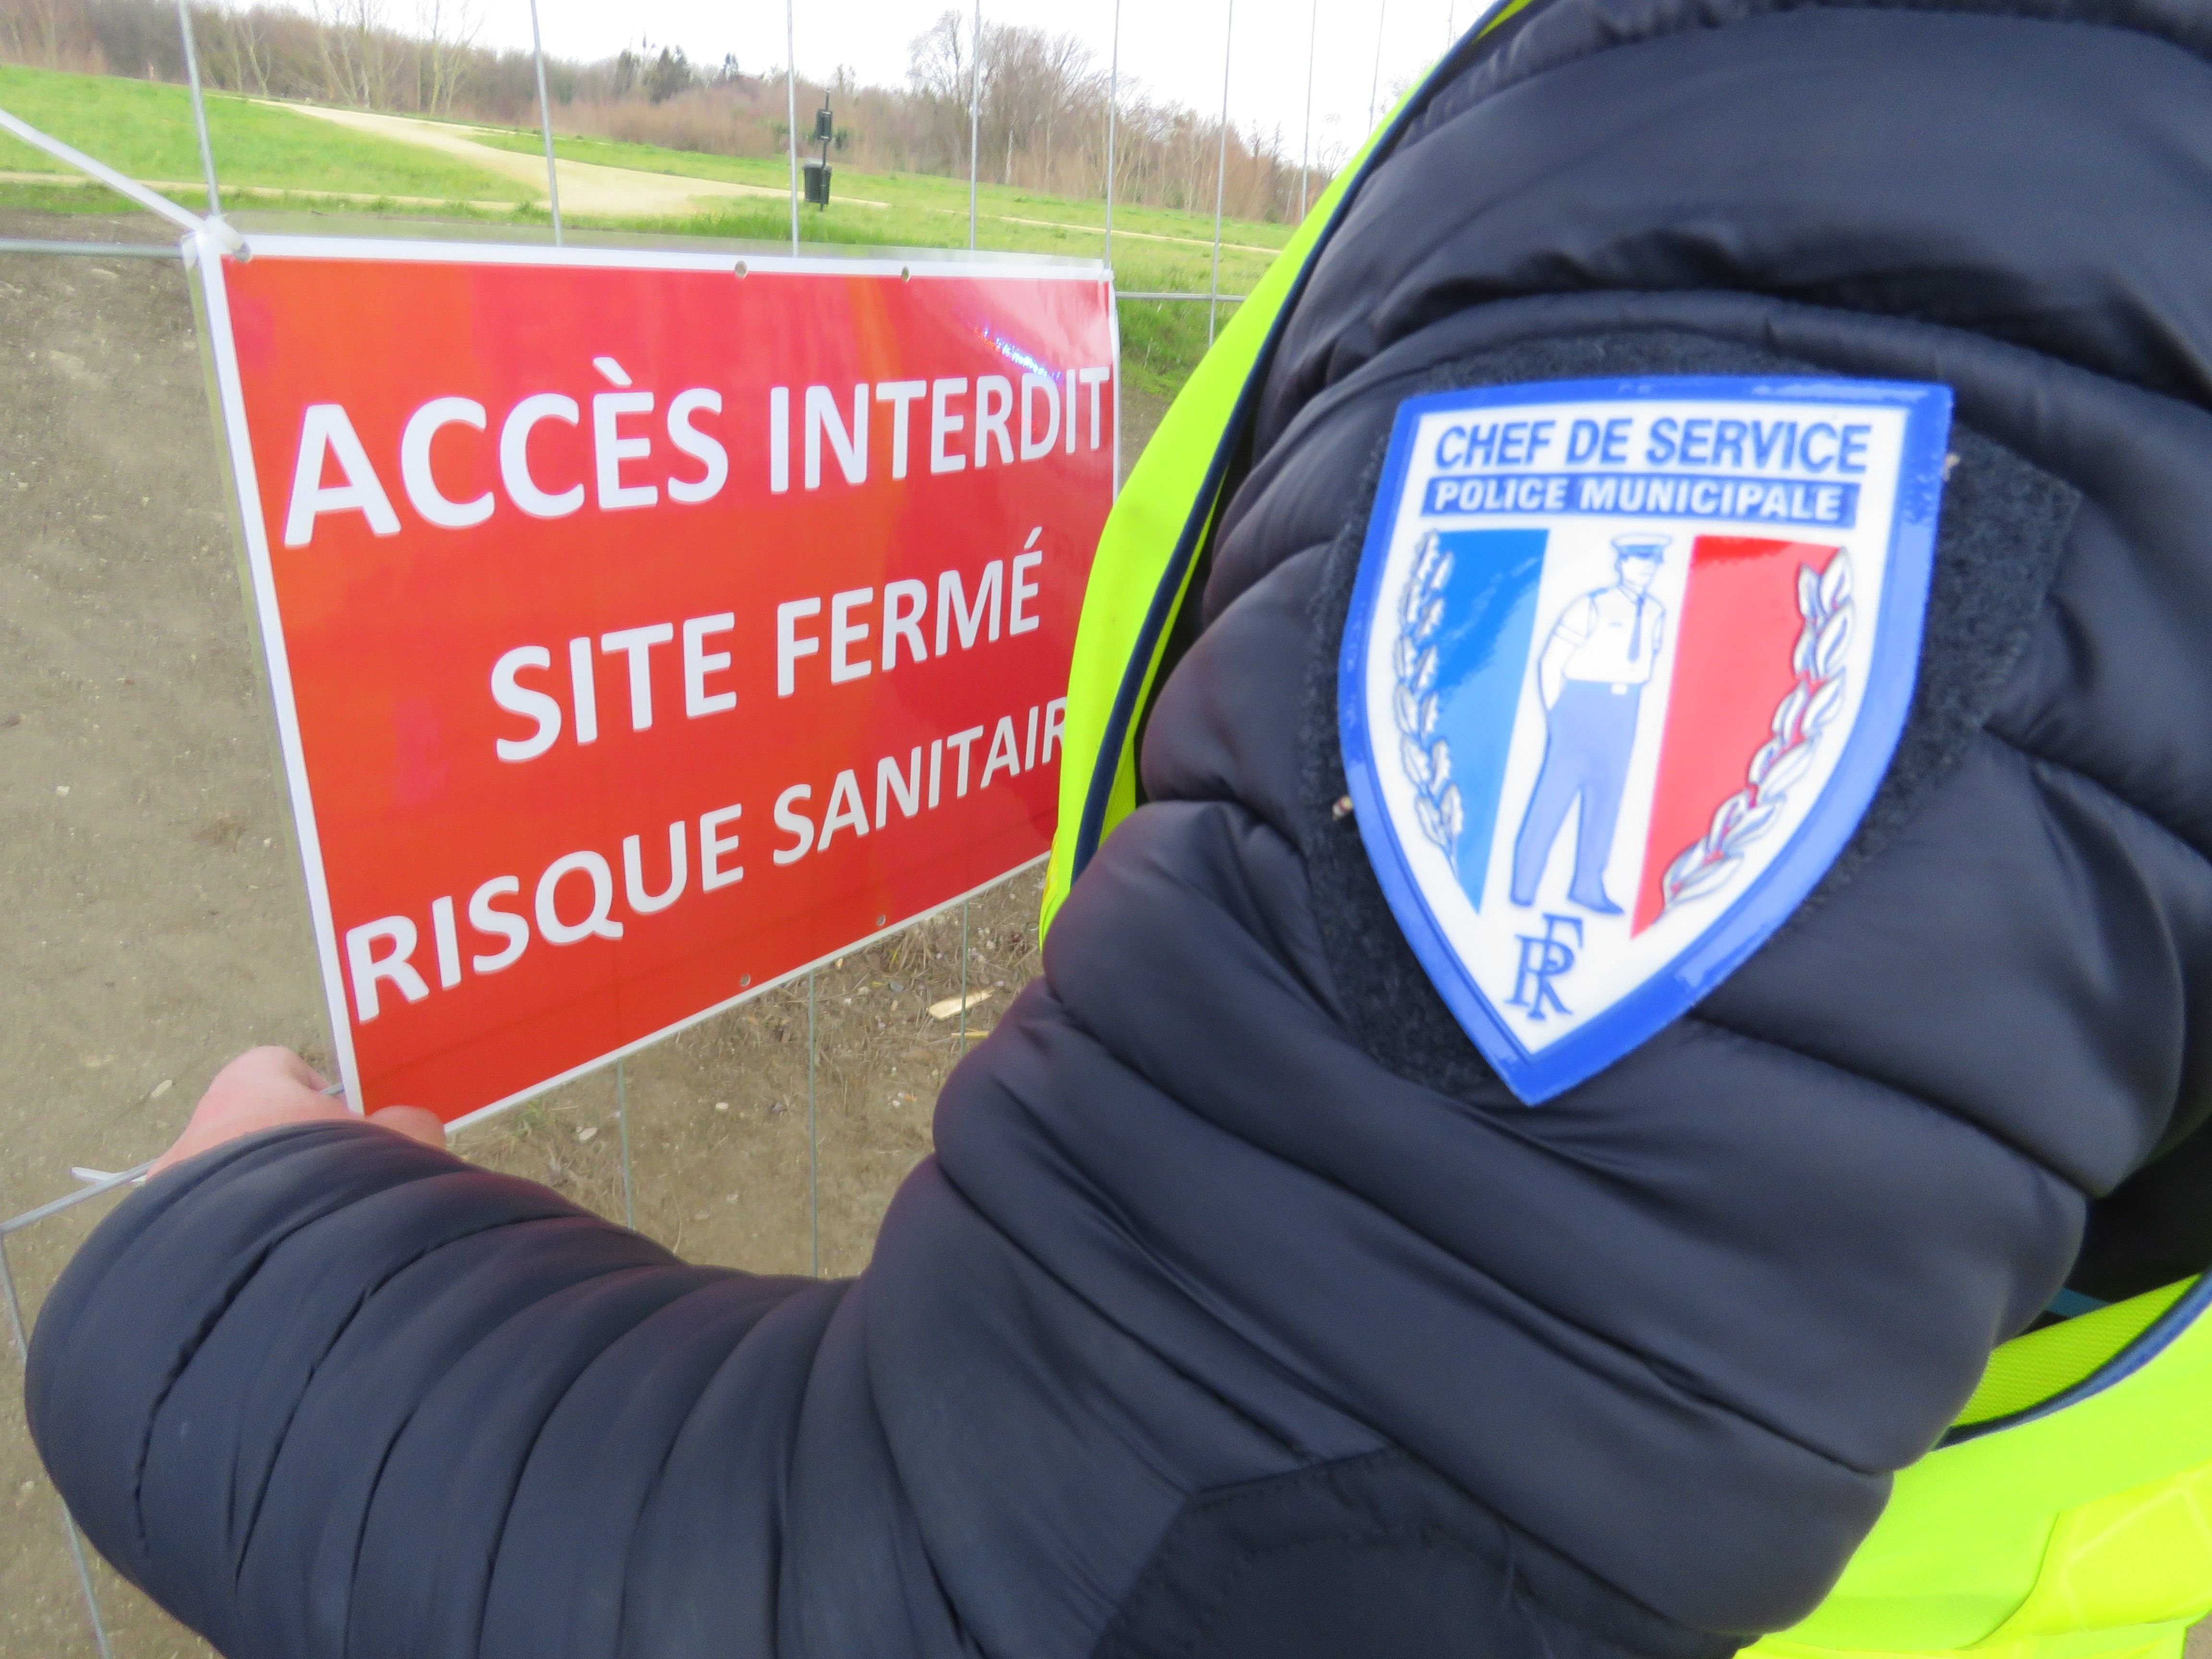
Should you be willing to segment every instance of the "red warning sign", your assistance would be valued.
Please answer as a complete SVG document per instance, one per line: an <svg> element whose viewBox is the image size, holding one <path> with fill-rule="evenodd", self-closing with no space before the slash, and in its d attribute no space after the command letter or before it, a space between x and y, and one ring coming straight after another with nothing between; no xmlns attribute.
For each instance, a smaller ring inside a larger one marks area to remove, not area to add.
<svg viewBox="0 0 2212 1659"><path fill-rule="evenodd" d="M1079 603L1114 480L1117 349L1110 288L1098 268L1053 263L921 264L255 237L246 261L198 249L222 407L343 1079L357 1107L418 1103L453 1121L516 1100L949 902L1045 854L1053 828L1066 683Z"/></svg>

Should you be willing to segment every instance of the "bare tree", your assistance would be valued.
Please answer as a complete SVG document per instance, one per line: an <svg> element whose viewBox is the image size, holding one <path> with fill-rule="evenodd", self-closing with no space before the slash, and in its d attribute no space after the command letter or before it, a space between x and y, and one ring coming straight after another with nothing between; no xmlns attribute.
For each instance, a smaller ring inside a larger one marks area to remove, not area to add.
<svg viewBox="0 0 2212 1659"><path fill-rule="evenodd" d="M1100 82L1091 54L1080 39L1071 32L1048 38L1043 61L1054 92L1045 112L1042 175L1048 187L1055 183L1053 155L1054 125L1060 114L1087 106L1095 100L1103 106L1107 89Z"/></svg>
<svg viewBox="0 0 2212 1659"><path fill-rule="evenodd" d="M945 173L963 172L968 158L969 123L966 115L974 84L975 60L964 19L957 10L947 9L922 33L909 42L909 82L921 103L927 129Z"/></svg>
<svg viewBox="0 0 2212 1659"><path fill-rule="evenodd" d="M58 66L61 61L66 19L65 11L66 0L22 0L21 21L16 27L29 54L47 66Z"/></svg>
<svg viewBox="0 0 2212 1659"><path fill-rule="evenodd" d="M966 173L969 162L969 100L981 80L979 151L993 157L1001 180L1014 186L1089 196L1099 189L1109 108L1106 77L1075 34L988 24L977 40L964 11L947 9L911 45L904 87L864 86L842 67L831 81L838 116L835 145L856 169ZM530 54L480 46L483 0L188 0L204 46L202 69L210 85L248 94L516 124L533 123L536 82ZM785 116L782 74L746 76L730 58L707 73L678 51L644 42L595 63L548 60L548 86L574 131L725 155L765 155L781 151ZM181 79L173 0L0 0L0 58ZM1124 79L1119 94L1116 198L1134 204L1212 209L1219 124ZM1285 162L1280 135L1232 130L1227 135L1227 208L1233 217L1285 219L1296 210L1297 168ZM1345 134L1316 133L1318 183L1342 160ZM824 89L817 82L801 90L811 105Z"/></svg>
<svg viewBox="0 0 2212 1659"><path fill-rule="evenodd" d="M416 18L422 48L417 56L418 98L421 107L428 113L449 116L475 53L475 43L483 21L474 0L418 0Z"/></svg>
<svg viewBox="0 0 2212 1659"><path fill-rule="evenodd" d="M194 20L228 65L227 76L218 70L219 83L266 97L270 89L270 15L264 9L258 6L242 10L215 10L210 18L210 29Z"/></svg>
<svg viewBox="0 0 2212 1659"><path fill-rule="evenodd" d="M963 16L958 11L948 9L909 44L909 79L917 92L929 97L965 105L971 76Z"/></svg>
<svg viewBox="0 0 2212 1659"><path fill-rule="evenodd" d="M352 104L363 108L389 107L394 41L385 19L383 0L310 0L324 75L325 97L331 102Z"/></svg>

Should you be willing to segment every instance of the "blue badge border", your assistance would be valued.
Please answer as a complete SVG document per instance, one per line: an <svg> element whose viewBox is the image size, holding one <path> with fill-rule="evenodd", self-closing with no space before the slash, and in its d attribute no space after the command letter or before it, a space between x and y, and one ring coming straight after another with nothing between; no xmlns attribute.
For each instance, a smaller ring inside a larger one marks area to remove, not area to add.
<svg viewBox="0 0 2212 1659"><path fill-rule="evenodd" d="M1565 1091L1633 1051L1710 993L1778 929L1831 868L1869 806L1899 739L1914 692L1934 556L1954 398L1942 384L1799 376L1638 376L1466 388L1409 398L1400 405L1375 500L1339 655L1338 725L1348 789L1370 862L1410 945L1449 1009L1518 1099L1533 1108ZM1382 794L1366 726L1364 686L1372 619L1421 420L1432 413L1575 401L1653 401L1690 398L1747 404L1781 399L1904 408L1906 420L1869 693L1828 785L1790 841L1717 922L1642 985L1540 1054L1532 1054L1512 1032L1459 961L1410 868Z"/></svg>

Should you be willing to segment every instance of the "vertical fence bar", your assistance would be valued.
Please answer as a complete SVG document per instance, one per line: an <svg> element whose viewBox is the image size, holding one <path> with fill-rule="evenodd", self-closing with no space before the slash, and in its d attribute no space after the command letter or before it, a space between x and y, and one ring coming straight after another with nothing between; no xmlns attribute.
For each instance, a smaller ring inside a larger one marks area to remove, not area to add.
<svg viewBox="0 0 2212 1659"><path fill-rule="evenodd" d="M62 1505L65 1532L75 1570L86 1602L88 1616L101 1659L112 1659L112 1650L93 1583L82 1535L65 1503Z"/></svg>
<svg viewBox="0 0 2212 1659"><path fill-rule="evenodd" d="M1384 41L1384 27L1387 16L1387 0L1378 0L1376 47L1370 84L1370 96L1367 130L1370 134L1374 129L1379 94L1379 76Z"/></svg>
<svg viewBox="0 0 2212 1659"><path fill-rule="evenodd" d="M962 923L960 959L960 1026L958 1042L958 1054L963 1057L967 1048L969 990L969 902L963 899L961 911Z"/></svg>
<svg viewBox="0 0 2212 1659"><path fill-rule="evenodd" d="M970 252L977 248L978 195L978 165L980 138L980 90L982 51L981 0L975 0L971 35L971 65L970 204L969 245Z"/></svg>
<svg viewBox="0 0 2212 1659"><path fill-rule="evenodd" d="M1106 154L1104 219L1104 261L1110 273L1112 266L1113 218L1118 108L1118 58L1121 8L1121 0L1115 0L1109 60L1109 79Z"/></svg>
<svg viewBox="0 0 2212 1659"><path fill-rule="evenodd" d="M630 1128L628 1113L625 1060L618 1057L617 1064L617 1114L621 1147L623 1187L625 1226L635 1229Z"/></svg>
<svg viewBox="0 0 2212 1659"><path fill-rule="evenodd" d="M799 162L797 152L795 78L795 0L787 0L787 126L790 176L791 246L794 257L799 252L800 214L799 210ZM810 975L810 999L812 993Z"/></svg>
<svg viewBox="0 0 2212 1659"><path fill-rule="evenodd" d="M1309 61L1304 106L1304 124L1300 183L1298 221L1302 224L1307 215L1311 163L1312 101L1317 47L1318 0L1312 0L1310 14Z"/></svg>
<svg viewBox="0 0 2212 1659"><path fill-rule="evenodd" d="M1227 0L1225 9L1223 90L1218 153L1217 191L1209 295L1208 347L1214 343L1217 327L1225 179L1226 142L1229 130L1229 99L1233 29L1233 0Z"/></svg>
<svg viewBox="0 0 2212 1659"><path fill-rule="evenodd" d="M817 1052L816 1007L817 1004L816 970L810 969L807 976L807 1107L809 1140L809 1202L811 1275L819 1278L821 1271L818 1195L818 1138L816 1077Z"/></svg>
<svg viewBox="0 0 2212 1659"><path fill-rule="evenodd" d="M222 211L216 169L213 156L201 77L198 63L195 38L188 10L188 0L178 0L177 9L190 92L211 216L220 216Z"/></svg>
<svg viewBox="0 0 2212 1659"><path fill-rule="evenodd" d="M550 122L550 102L537 0L530 0L534 62L548 180L550 206L555 245L561 246L564 240L562 213L559 200L553 136Z"/></svg>
<svg viewBox="0 0 2212 1659"><path fill-rule="evenodd" d="M64 1501L62 1506L65 1531L89 1622L101 1659L112 1659L112 1649L97 1598L79 1532ZM21 1363L27 1368L27 1334L16 1285L7 1255L4 1235L0 1237L0 1299L4 1299L14 1346Z"/></svg>

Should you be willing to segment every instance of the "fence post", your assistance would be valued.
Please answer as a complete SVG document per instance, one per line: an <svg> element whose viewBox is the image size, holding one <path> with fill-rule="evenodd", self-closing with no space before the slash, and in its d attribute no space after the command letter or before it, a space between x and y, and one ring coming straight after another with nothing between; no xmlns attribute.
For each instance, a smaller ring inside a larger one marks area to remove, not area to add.
<svg viewBox="0 0 2212 1659"><path fill-rule="evenodd" d="M626 1060L618 1057L616 1070L618 1127L621 1144L623 1189L625 1226L635 1231L633 1170L626 1084Z"/></svg>
<svg viewBox="0 0 2212 1659"><path fill-rule="evenodd" d="M787 147L789 155L791 234L792 252L796 257L799 246L799 161L797 154L795 76L795 0L787 0Z"/></svg>
<svg viewBox="0 0 2212 1659"><path fill-rule="evenodd" d="M818 1138L816 1077L817 1053L817 970L810 968L807 974L807 1116L809 1137L809 1203L811 1276L820 1278L821 1267L818 1197Z"/></svg>
<svg viewBox="0 0 2212 1659"><path fill-rule="evenodd" d="M1304 121L1297 222L1303 223L1307 215L1311 156L1312 105L1317 40L1318 0L1312 0L1310 14L1309 60L1304 108Z"/></svg>
<svg viewBox="0 0 2212 1659"><path fill-rule="evenodd" d="M1225 190L1225 163L1231 67L1233 37L1233 0L1228 0L1225 9L1223 91L1218 155L1217 197L1209 294L1208 329L1209 348L1215 340L1219 295L1219 275Z"/></svg>
<svg viewBox="0 0 2212 1659"><path fill-rule="evenodd" d="M978 156L980 140L980 87L982 51L981 14L981 0L975 0L971 39L971 99L969 251L977 248Z"/></svg>
<svg viewBox="0 0 2212 1659"><path fill-rule="evenodd" d="M77 1527L64 1502L62 1506L64 1524L75 1568L86 1604L88 1616L101 1659L112 1659L112 1650ZM4 1299L12 1337L19 1358L27 1368L27 1337L16 1286L6 1254L4 1235L0 1235L0 1299Z"/></svg>
<svg viewBox="0 0 2212 1659"><path fill-rule="evenodd" d="M196 45L186 0L177 0L180 33L200 154L205 179L210 216L219 217L222 212L216 169L213 157L201 77L197 59Z"/></svg>
<svg viewBox="0 0 2212 1659"><path fill-rule="evenodd" d="M1370 81L1370 96L1367 130L1370 135L1374 129L1379 92L1379 75L1384 40L1384 27L1387 13L1387 0L1378 0L1377 23L1377 36L1373 72Z"/></svg>
<svg viewBox="0 0 2212 1659"><path fill-rule="evenodd" d="M1118 53L1121 8L1121 0L1115 0L1109 64L1109 82L1106 154L1104 218L1104 262L1110 276L1112 266L1113 216L1115 193L1115 146L1118 111Z"/></svg>
<svg viewBox="0 0 2212 1659"><path fill-rule="evenodd" d="M559 246L563 242L563 228L559 198L545 67L539 25L537 0L530 0L534 62L548 180L550 205L555 245Z"/></svg>

